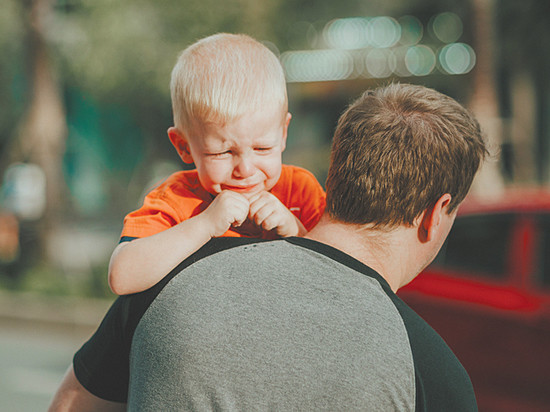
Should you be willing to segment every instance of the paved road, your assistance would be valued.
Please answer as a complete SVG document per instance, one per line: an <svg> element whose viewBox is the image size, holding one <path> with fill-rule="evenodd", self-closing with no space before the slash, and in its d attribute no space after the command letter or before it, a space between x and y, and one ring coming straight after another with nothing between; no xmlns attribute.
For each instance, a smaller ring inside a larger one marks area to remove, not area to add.
<svg viewBox="0 0 550 412"><path fill-rule="evenodd" d="M0 410L8 412L27 412L45 411L71 359L73 353L85 339L83 335L53 330L35 325L16 325L2 324L0 331L0 392L1 405Z"/></svg>
<svg viewBox="0 0 550 412"><path fill-rule="evenodd" d="M62 313L55 317L56 310L52 310L47 316L41 316L53 307L42 303L39 307L35 306L31 312L18 310L19 316L5 316L0 312L0 412L35 412L46 411L51 400L71 360L74 353L96 328L104 313L101 305L92 312L87 314L85 322L61 322L51 321L62 318ZM74 309L64 304L63 314L74 313ZM7 304L7 296L4 295L0 307ZM11 309L17 306L12 302Z"/></svg>

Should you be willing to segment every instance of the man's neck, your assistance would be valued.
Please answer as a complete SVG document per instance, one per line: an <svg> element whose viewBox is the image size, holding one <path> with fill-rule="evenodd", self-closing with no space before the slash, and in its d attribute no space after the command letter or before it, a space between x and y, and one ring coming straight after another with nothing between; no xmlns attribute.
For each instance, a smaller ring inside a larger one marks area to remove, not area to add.
<svg viewBox="0 0 550 412"><path fill-rule="evenodd" d="M410 229L399 227L395 229L374 229L360 225L348 224L332 220L325 214L317 226L308 233L306 237L319 242L327 244L353 257L378 272L388 283L394 292L406 282L415 263L411 252L410 243L407 239L411 236Z"/></svg>

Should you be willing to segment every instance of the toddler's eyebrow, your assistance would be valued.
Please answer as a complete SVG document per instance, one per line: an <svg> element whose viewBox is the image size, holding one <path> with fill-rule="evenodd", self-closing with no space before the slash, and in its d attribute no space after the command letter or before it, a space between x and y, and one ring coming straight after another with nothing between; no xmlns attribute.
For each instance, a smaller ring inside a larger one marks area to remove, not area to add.
<svg viewBox="0 0 550 412"><path fill-rule="evenodd" d="M273 145L277 143L281 137L277 136L267 135L268 136L264 135L254 139L253 144L258 145Z"/></svg>
<svg viewBox="0 0 550 412"><path fill-rule="evenodd" d="M203 140L203 145L205 149L210 150L216 150L225 149L231 146L231 143L227 140L229 139L221 138L217 138L215 139L209 138Z"/></svg>

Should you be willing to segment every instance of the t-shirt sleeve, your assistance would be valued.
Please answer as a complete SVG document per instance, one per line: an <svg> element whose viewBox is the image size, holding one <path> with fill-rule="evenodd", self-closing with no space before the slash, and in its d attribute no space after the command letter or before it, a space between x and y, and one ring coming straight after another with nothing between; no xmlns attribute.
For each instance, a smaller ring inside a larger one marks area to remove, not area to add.
<svg viewBox="0 0 550 412"><path fill-rule="evenodd" d="M176 268L167 276L153 287L143 292L131 295L119 296L108 311L97 330L92 336L75 354L73 358L73 365L76 378L90 393L102 399L117 402L126 402L128 395L130 368L130 351L135 330L143 315L151 303L173 276L181 270ZM191 257L185 263L193 262Z"/></svg>
<svg viewBox="0 0 550 412"><path fill-rule="evenodd" d="M430 326L402 301L394 295L393 300L403 319L408 333L415 366L416 394L416 411L478 412L477 404L473 387L467 372L449 347L434 329Z"/></svg>
<svg viewBox="0 0 550 412"><path fill-rule="evenodd" d="M92 394L102 399L119 402L126 402L128 392L129 374L129 352L132 334L129 330L128 313L129 296L121 296L113 304L94 335L74 354L73 363L75 374L79 382Z"/></svg>
<svg viewBox="0 0 550 412"><path fill-rule="evenodd" d="M201 187L195 170L178 172L170 176L162 183L147 194L144 199L143 204L140 208L128 214L125 218L121 237L141 238L153 235L174 226L183 221L202 212L212 200L212 196Z"/></svg>
<svg viewBox="0 0 550 412"><path fill-rule="evenodd" d="M312 173L302 168L295 168L293 175L293 179L291 191L291 200L290 211L296 214L294 208L299 208L299 213L297 216L305 227L309 232L319 221L324 212L326 204L326 197L323 188Z"/></svg>
<svg viewBox="0 0 550 412"><path fill-rule="evenodd" d="M140 238L153 235L169 228L177 224L180 220L176 211L167 200L159 196L153 191L145 197L143 205L138 209L130 213L124 218L124 222L121 237L127 237Z"/></svg>

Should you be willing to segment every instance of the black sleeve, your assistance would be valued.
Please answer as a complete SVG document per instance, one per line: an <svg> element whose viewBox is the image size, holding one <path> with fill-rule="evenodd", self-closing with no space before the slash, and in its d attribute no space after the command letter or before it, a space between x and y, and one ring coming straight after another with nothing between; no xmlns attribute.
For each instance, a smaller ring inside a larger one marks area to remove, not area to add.
<svg viewBox="0 0 550 412"><path fill-rule="evenodd" d="M73 360L74 371L78 380L89 392L98 397L109 401L126 402L128 390L129 372L129 354L132 332L126 329L129 325L128 318L130 302L130 296L121 296L113 304L94 335L75 353Z"/></svg>
<svg viewBox="0 0 550 412"><path fill-rule="evenodd" d="M141 318L151 303L162 289L168 280L163 279L159 284L143 292L131 295L119 296L109 310L95 333L76 353L73 358L73 365L76 377L79 381L89 392L102 399L118 402L125 402L128 396L130 351L134 332Z"/></svg>
<svg viewBox="0 0 550 412"><path fill-rule="evenodd" d="M415 366L416 384L416 411L477 412L478 410L476 399L471 381L466 371L449 347L433 328L429 325L399 298L393 294L393 300L403 319L408 333Z"/></svg>

